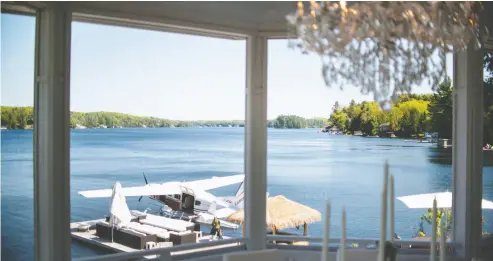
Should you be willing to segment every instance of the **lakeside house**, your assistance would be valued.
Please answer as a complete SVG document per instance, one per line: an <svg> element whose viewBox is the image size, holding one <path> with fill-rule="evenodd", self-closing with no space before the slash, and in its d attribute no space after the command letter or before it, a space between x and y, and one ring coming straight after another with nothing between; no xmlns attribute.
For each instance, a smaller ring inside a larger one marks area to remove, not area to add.
<svg viewBox="0 0 493 261"><path fill-rule="evenodd" d="M354 131L353 136L362 136L363 135L362 131Z"/></svg>
<svg viewBox="0 0 493 261"><path fill-rule="evenodd" d="M326 126L326 127L322 129L322 132L331 134L336 135L341 135L343 134L342 130L341 130L336 126Z"/></svg>

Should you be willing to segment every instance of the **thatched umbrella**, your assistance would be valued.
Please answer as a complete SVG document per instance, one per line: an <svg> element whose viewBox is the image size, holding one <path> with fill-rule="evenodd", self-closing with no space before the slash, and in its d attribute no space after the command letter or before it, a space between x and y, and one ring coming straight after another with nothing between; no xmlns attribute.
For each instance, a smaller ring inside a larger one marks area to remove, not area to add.
<svg viewBox="0 0 493 261"><path fill-rule="evenodd" d="M280 230L298 227L302 225L304 226L304 235L307 235L307 224L320 221L321 219L321 213L318 211L309 207L288 199L281 195L280 195L267 199L266 224L268 228L272 229L273 234L275 234L276 230ZM233 222L241 223L242 224L244 220L244 212L242 208L231 215L226 219Z"/></svg>

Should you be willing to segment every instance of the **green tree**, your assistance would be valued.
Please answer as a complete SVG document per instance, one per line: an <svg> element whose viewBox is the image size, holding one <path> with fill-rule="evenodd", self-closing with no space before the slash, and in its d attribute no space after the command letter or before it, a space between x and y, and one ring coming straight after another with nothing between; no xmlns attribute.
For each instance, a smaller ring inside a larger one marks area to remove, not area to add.
<svg viewBox="0 0 493 261"><path fill-rule="evenodd" d="M452 108L453 104L452 100L453 96L451 81L448 76L438 87L432 98L429 106L429 110L431 115L430 120L430 128L433 132L437 132L440 138L452 139Z"/></svg>
<svg viewBox="0 0 493 261"><path fill-rule="evenodd" d="M422 100L413 99L400 103L397 106L402 114L401 118L398 125L398 129L399 135L404 137L417 136L421 134L426 128L428 120L428 101Z"/></svg>
<svg viewBox="0 0 493 261"><path fill-rule="evenodd" d="M18 128L21 129L25 129L27 126L27 115L25 115L25 110L19 108L17 116Z"/></svg>
<svg viewBox="0 0 493 261"><path fill-rule="evenodd" d="M11 129L17 129L18 125L17 119L18 120L17 114L15 110L12 110L11 114L8 120L8 128Z"/></svg>
<svg viewBox="0 0 493 261"><path fill-rule="evenodd" d="M398 131L399 129L399 125L402 119L403 115L402 110L397 106L393 106L391 110L387 115L386 120L386 122L388 122L390 126L390 130L394 132Z"/></svg>
<svg viewBox="0 0 493 261"><path fill-rule="evenodd" d="M284 129L282 128L293 129L306 128L308 127L307 120L304 118L298 116L292 115L280 115L273 121L268 125L275 128L279 128Z"/></svg>
<svg viewBox="0 0 493 261"><path fill-rule="evenodd" d="M334 126L343 131L347 130L346 129L348 118L346 113L340 110L336 112L334 112L332 113L329 120L332 124Z"/></svg>
<svg viewBox="0 0 493 261"><path fill-rule="evenodd" d="M451 209L447 209L441 208L442 209L437 209L437 213L435 221L437 228L437 237L440 237L441 232L440 231L441 224L444 220L446 223L444 224L446 233L449 234L452 228L452 213ZM424 229L424 223L431 226L433 221L433 211L430 207L426 213L421 216L418 230L415 236L422 237L426 236ZM481 220L481 224L483 227L486 223L484 216L482 216ZM483 231L482 234L484 235L488 235L488 232Z"/></svg>
<svg viewBox="0 0 493 261"><path fill-rule="evenodd" d="M364 134L374 136L372 135L376 135L379 126L383 123L384 115L379 105L375 102L363 102L361 105L361 112L360 116L361 122L361 130Z"/></svg>

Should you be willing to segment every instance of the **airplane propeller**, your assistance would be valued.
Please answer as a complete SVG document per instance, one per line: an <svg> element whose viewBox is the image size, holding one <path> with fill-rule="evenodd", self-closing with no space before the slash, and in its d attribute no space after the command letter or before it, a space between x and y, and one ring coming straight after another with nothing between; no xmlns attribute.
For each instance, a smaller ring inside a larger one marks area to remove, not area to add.
<svg viewBox="0 0 493 261"><path fill-rule="evenodd" d="M143 176L146 184L147 186L148 182L144 172L143 171ZM141 196L138 201L139 203L143 197L144 196Z"/></svg>
<svg viewBox="0 0 493 261"><path fill-rule="evenodd" d="M147 186L148 182L146 178L145 173L143 171L143 176L145 180Z"/></svg>

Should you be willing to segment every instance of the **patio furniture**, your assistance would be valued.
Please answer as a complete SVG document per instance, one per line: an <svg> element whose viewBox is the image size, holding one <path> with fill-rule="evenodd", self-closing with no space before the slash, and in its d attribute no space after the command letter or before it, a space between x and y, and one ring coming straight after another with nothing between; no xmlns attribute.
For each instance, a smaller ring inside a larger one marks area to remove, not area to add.
<svg viewBox="0 0 493 261"><path fill-rule="evenodd" d="M201 231L200 226L200 224L198 223L194 223L194 226L193 231Z"/></svg>
<svg viewBox="0 0 493 261"><path fill-rule="evenodd" d="M193 231L195 226L194 223L181 220L178 220L159 216L148 214L145 219L141 220L139 220L139 223L161 228L171 231L179 232L186 231L188 230Z"/></svg>
<svg viewBox="0 0 493 261"><path fill-rule="evenodd" d="M113 240L114 242L119 243L126 246L137 249L144 249L147 242L157 242L157 235L147 235L143 233L126 229L121 229L113 228L113 236L111 232L112 228L108 223L102 222L96 223L96 235L101 238L109 240Z"/></svg>
<svg viewBox="0 0 493 261"><path fill-rule="evenodd" d="M111 241L111 227L108 223L104 222L98 222L96 225L96 235L101 238L110 239Z"/></svg>
<svg viewBox="0 0 493 261"><path fill-rule="evenodd" d="M169 238L169 231L166 231L168 230L162 228L144 224L139 223L135 222L131 222L126 228L139 232L151 235L161 235L164 237Z"/></svg>
<svg viewBox="0 0 493 261"><path fill-rule="evenodd" d="M197 238L196 234L190 231L187 231L183 232L170 232L170 240L173 244L174 245L178 245L190 243L195 243L197 242Z"/></svg>
<svg viewBox="0 0 493 261"><path fill-rule="evenodd" d="M155 235L148 235L134 231L126 229L116 229L115 228L113 237L115 242L119 243L132 248L137 249L145 249L146 243L149 242L156 242L157 240L157 236Z"/></svg>
<svg viewBox="0 0 493 261"><path fill-rule="evenodd" d="M196 237L196 241L198 242L202 236L202 231L193 231L191 232L195 233Z"/></svg>

